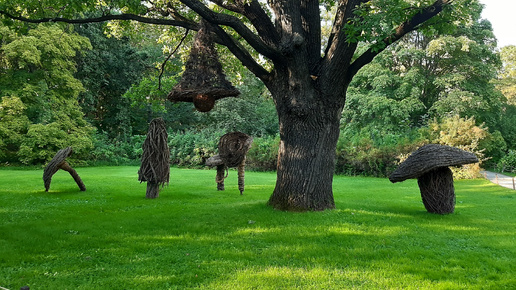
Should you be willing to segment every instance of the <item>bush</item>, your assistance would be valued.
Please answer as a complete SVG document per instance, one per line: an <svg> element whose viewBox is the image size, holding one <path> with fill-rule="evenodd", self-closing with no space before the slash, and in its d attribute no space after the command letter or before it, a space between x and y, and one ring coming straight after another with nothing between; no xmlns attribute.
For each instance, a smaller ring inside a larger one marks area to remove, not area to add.
<svg viewBox="0 0 516 290"><path fill-rule="evenodd" d="M171 163L180 166L196 168L203 167L208 158L216 154L217 146L220 137L226 133L206 130L200 131L193 131L178 132L169 132L169 143Z"/></svg>
<svg viewBox="0 0 516 290"><path fill-rule="evenodd" d="M272 171L276 170L280 140L279 135L274 136L265 136L257 138L254 138L253 143L247 155L246 164L250 169L261 171Z"/></svg>
<svg viewBox="0 0 516 290"><path fill-rule="evenodd" d="M93 128L91 127L78 128L67 130L60 124L54 122L46 125L40 124L30 125L28 132L22 142L18 154L19 160L25 164L40 164L45 163L53 158L58 151L72 145L74 153L71 157L72 160L87 160L89 154L93 147L93 142L92 138Z"/></svg>
<svg viewBox="0 0 516 290"><path fill-rule="evenodd" d="M509 150L509 151L506 155L502 157L498 163L497 168L500 172L507 172L516 173L516 150Z"/></svg>
<svg viewBox="0 0 516 290"><path fill-rule="evenodd" d="M417 131L411 130L404 132L395 133L391 132L383 132L374 128L366 128L358 129L347 126L342 129L337 145L336 160L336 167L335 171L337 174L370 176L381 177L386 177L395 170L401 157L409 154L422 144L418 138Z"/></svg>
<svg viewBox="0 0 516 290"><path fill-rule="evenodd" d="M479 164L466 165L460 168L452 168L455 179L476 178L479 174L481 163L486 160L484 150L479 146L480 142L486 138L489 134L484 124L476 126L474 117L468 118L462 118L457 115L446 117L439 121L435 119L429 122L428 127L421 130L422 135L427 139L427 143L431 143L451 146L456 147L475 154L480 161Z"/></svg>
<svg viewBox="0 0 516 290"><path fill-rule="evenodd" d="M107 133L100 133L95 136L95 149L91 152L89 160L92 165L104 164L117 165L131 165L139 163L142 155L142 145L147 135L136 135L131 137L126 140L109 139Z"/></svg>

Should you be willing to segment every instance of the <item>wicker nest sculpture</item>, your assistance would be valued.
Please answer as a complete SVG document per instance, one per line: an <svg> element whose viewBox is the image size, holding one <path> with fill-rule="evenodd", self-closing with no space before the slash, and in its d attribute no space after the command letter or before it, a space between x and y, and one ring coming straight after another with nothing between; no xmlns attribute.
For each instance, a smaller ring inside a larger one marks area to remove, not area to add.
<svg viewBox="0 0 516 290"><path fill-rule="evenodd" d="M241 132L233 132L223 135L220 139L218 145L219 154L211 157L206 161L206 165L211 167L216 165L217 171L216 178L217 190L224 190L224 180L227 176L228 167L229 168L237 167L238 175L238 185L240 193L242 196L245 185L245 165L246 155L250 148L253 141L252 137Z"/></svg>
<svg viewBox="0 0 516 290"><path fill-rule="evenodd" d="M64 170L70 173L73 178L79 187L80 191L85 191L86 189L85 185L76 171L66 162L66 158L70 156L73 152L72 147L68 147L58 151L51 161L47 165L44 170L43 179L44 181L45 191L48 192L51 182L52 176L60 169Z"/></svg>
<svg viewBox="0 0 516 290"><path fill-rule="evenodd" d="M180 81L166 97L173 102L192 102L197 110L201 112L208 112L213 108L216 100L226 97L237 97L240 93L226 78L212 39L210 25L207 21L201 20L201 27L196 36L187 61L185 66L185 70Z"/></svg>
<svg viewBox="0 0 516 290"><path fill-rule="evenodd" d="M152 199L158 197L160 186L168 185L170 172L170 153L168 145L168 135L166 129L165 123L162 118L156 118L151 121L149 125L149 130L146 138L142 146L143 150L141 161L141 166L138 172L140 182L147 182L146 198Z"/></svg>
<svg viewBox="0 0 516 290"><path fill-rule="evenodd" d="M431 213L444 214L454 213L455 205L455 197L452 172L449 167L479 162L478 158L472 153L450 146L434 144L429 144L421 147L415 151L403 162L398 167L390 176L389 180L394 183L403 181L407 179L417 178L422 198L423 203L427 211Z"/></svg>

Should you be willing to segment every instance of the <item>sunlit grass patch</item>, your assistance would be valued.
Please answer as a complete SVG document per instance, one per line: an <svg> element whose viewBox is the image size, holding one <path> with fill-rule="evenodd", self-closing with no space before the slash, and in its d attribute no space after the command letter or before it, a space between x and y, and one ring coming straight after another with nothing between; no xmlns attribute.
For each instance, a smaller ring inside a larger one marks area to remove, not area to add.
<svg viewBox="0 0 516 290"><path fill-rule="evenodd" d="M145 184L137 181L137 167L93 167L76 169L88 189L82 193L67 172L54 176L49 193L43 190L42 170L0 170L0 286L13 290L28 284L33 289L253 289L347 289L351 288L460 289L510 288L516 284L516 231L515 192L481 180L456 181L457 204L455 213L445 216L426 213L416 182L412 180L392 185L387 179L335 176L334 193L337 209L323 212L291 213L274 210L265 204L274 188L275 173L246 172L246 189L242 197L238 190L236 172L230 171L225 191L216 191L215 170L193 170L172 168L170 185L162 189L159 198L152 200L145 199Z"/></svg>

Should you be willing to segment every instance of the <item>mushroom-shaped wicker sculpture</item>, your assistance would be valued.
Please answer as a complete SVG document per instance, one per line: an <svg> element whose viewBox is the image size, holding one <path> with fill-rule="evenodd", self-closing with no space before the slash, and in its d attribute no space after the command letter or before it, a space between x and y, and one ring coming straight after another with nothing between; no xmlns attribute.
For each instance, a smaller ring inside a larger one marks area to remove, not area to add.
<svg viewBox="0 0 516 290"><path fill-rule="evenodd" d="M168 145L168 135L166 129L165 123L162 118L157 118L152 120L149 126L149 130L146 138L142 146L143 152L141 162L141 166L138 172L140 182L147 182L146 198L157 198L159 195L159 187L169 183L170 167L170 153Z"/></svg>
<svg viewBox="0 0 516 290"><path fill-rule="evenodd" d="M196 36L189 57L185 66L185 70L180 81L166 97L173 102L193 102L196 109L201 112L208 112L213 108L216 100L226 97L236 97L241 93L227 81L217 54L211 35L210 24L202 19L201 27Z"/></svg>
<svg viewBox="0 0 516 290"><path fill-rule="evenodd" d="M428 212L442 214L453 213L455 205L455 197L452 172L447 166L457 166L479 162L478 158L474 154L458 148L443 145L433 144L429 144L421 147L415 151L403 162L398 167L390 176L389 180L394 183L403 181L407 179L417 178L424 206Z"/></svg>
<svg viewBox="0 0 516 290"><path fill-rule="evenodd" d="M71 155L73 151L71 146L66 148L59 150L53 158L47 165L44 170L43 178L44 182L45 190L48 192L51 182L52 176L60 169L64 170L70 173L73 178L79 187L81 191L85 191L86 188L83 182L75 170L66 162L66 158Z"/></svg>
<svg viewBox="0 0 516 290"><path fill-rule="evenodd" d="M211 157L206 162L206 166L217 166L217 170L216 181L218 190L224 190L224 180L227 176L225 173L229 167L237 167L238 173L238 185L241 196L244 190L245 166L246 155L250 148L253 141L252 137L246 134L239 132L232 132L224 135L220 138L218 145L219 154Z"/></svg>

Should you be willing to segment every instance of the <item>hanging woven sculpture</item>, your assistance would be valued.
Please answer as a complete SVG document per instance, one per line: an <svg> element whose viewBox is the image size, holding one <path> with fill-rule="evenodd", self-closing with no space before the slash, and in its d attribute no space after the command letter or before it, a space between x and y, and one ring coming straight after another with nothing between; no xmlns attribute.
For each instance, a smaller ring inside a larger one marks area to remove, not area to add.
<svg viewBox="0 0 516 290"><path fill-rule="evenodd" d="M165 123L162 118L156 118L151 121L149 125L149 130L146 139L142 145L143 151L141 162L141 166L138 172L140 182L147 182L146 198L157 198L159 195L159 187L169 183L170 165L170 153L168 145L168 135L166 129Z"/></svg>
<svg viewBox="0 0 516 290"><path fill-rule="evenodd" d="M210 24L206 20L201 20L201 27L196 36L187 61L185 70L180 81L166 97L173 102L192 102L197 110L201 112L208 112L213 108L216 100L226 97L237 97L240 93L226 78L218 58L218 54L215 48L211 34Z"/></svg>

